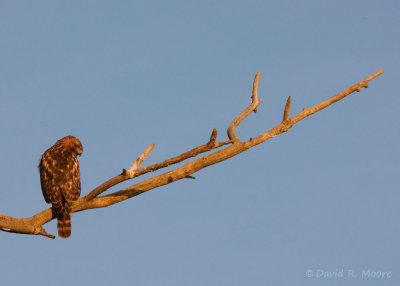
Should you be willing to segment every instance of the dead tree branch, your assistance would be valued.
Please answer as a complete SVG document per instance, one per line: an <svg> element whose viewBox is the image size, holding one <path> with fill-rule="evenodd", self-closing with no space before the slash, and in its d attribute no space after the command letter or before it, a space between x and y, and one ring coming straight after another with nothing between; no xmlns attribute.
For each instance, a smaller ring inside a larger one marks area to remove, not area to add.
<svg viewBox="0 0 400 286"><path fill-rule="evenodd" d="M242 121L253 112L256 112L262 100L258 98L257 90L261 73L256 74L254 81L251 104L246 108L232 121L227 130L229 140L220 142L216 141L218 130L214 129L208 142L182 154L162 162L139 169L141 164L154 147L153 143L145 150L128 170L123 169L122 173L108 180L74 203L72 207L74 212L98 208L103 208L133 197L155 188L186 178L195 178L191 175L202 169L230 158L287 131L303 119L317 112L342 99L355 91L360 91L363 87L367 88L370 81L384 72L380 70L371 76L324 101L312 107L304 109L294 117L290 117L291 96L288 98L284 109L282 122L268 131L247 141L241 141L237 136L235 131ZM41 235L52 238L56 238L44 230L43 225L55 218L51 207L31 217L25 218L16 218L0 214L0 230L17 233ZM124 181L136 178L144 174L174 165L187 160L186 165L153 177L111 194L100 195L110 188ZM229 144L229 146L198 158L193 161L188 161L188 159L221 147Z"/></svg>

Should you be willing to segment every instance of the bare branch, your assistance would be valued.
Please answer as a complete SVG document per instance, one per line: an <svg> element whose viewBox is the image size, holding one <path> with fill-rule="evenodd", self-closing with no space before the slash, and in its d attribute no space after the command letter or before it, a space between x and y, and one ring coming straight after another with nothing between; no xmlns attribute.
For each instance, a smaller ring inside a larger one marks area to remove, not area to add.
<svg viewBox="0 0 400 286"><path fill-rule="evenodd" d="M359 91L363 87L367 88L370 81L383 73L383 69L378 71L367 78L360 82L352 86L330 98L313 107L302 109L304 110L295 116L284 121L270 130L251 140L245 143L248 149L254 146L264 142L269 139L289 130L295 124L305 118L321 110L353 93L355 91ZM285 108L287 108L287 104Z"/></svg>
<svg viewBox="0 0 400 286"><path fill-rule="evenodd" d="M294 124L307 117L319 111L340 100L344 98L355 91L360 92L361 88L368 88L368 82L377 77L383 73L383 70L379 70L379 71L373 74L367 78L360 82L352 86L345 90L313 107L303 109L303 111L294 117L292 119L294 123L292 124Z"/></svg>
<svg viewBox="0 0 400 286"><path fill-rule="evenodd" d="M252 112L256 112L261 100L262 99L258 99L257 90L260 76L259 72L255 77L253 87L252 102L245 110L236 117L227 130L230 140L222 142L216 142L217 132L215 128L210 137L209 142L180 155L159 163L141 169L137 169L149 153L154 148L154 144L150 145L135 162L129 170L125 170L119 175L107 181L92 191L86 196L81 198L72 205L73 212L106 207L120 202L150 190L176 181L185 178L193 178L192 174L213 164L226 160L243 152L269 139L289 130L294 124L307 117L342 99L355 91L360 91L362 87L368 88L368 82L383 73L382 69L371 76L313 107L303 109L303 111L291 118L289 114L291 102L290 96L286 103L282 122L270 130L260 135L245 142L241 142L235 134L235 130L240 123ZM41 235L47 237L54 238L54 236L46 232L41 226L55 218L51 208L49 208L29 218L15 218L0 214L0 230L17 233ZM210 154L206 155L173 170L148 179L121 190L108 195L98 196L103 192L113 186L123 181L179 163L199 154L213 150L225 145L230 145L222 149L218 150Z"/></svg>
<svg viewBox="0 0 400 286"><path fill-rule="evenodd" d="M230 139L235 143L239 143L241 142L237 136L236 137L235 131L238 125L252 112L257 112L257 108L260 104L262 99L258 99L257 91L259 83L260 76L260 72L256 74L253 85L252 99L252 103L234 119L228 128L227 132L229 139Z"/></svg>
<svg viewBox="0 0 400 286"><path fill-rule="evenodd" d="M151 165L141 169L136 170L131 178L124 173L124 171L120 174L110 179L94 189L88 195L84 197L86 201L90 200L114 186L122 182L145 174L151 172L179 163L191 157L194 157L200 154L220 147L232 143L231 140L220 142L216 142L217 130L214 128L210 138L209 142L203 145L197 147L193 149L178 156L174 157L162 162ZM134 166L133 164L131 168Z"/></svg>
<svg viewBox="0 0 400 286"><path fill-rule="evenodd" d="M149 172L153 172L162 168L168 167L186 160L192 157L195 157L200 154L206 152L210 151L214 149L219 148L225 145L231 144L232 142L231 140L220 142L215 142L217 135L217 130L214 128L210 138L209 142L203 145L196 147L189 151L177 156L164 161L160 163L154 164L137 170L136 176L139 176Z"/></svg>

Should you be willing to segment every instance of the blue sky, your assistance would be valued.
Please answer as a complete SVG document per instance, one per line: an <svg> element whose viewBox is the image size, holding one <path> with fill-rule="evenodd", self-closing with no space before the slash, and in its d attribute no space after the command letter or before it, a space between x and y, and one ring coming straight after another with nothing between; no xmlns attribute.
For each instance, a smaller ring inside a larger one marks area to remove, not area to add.
<svg viewBox="0 0 400 286"><path fill-rule="evenodd" d="M81 159L82 195L127 168L150 143L157 145L142 166L167 159L206 142L213 128L218 128L220 141L226 139L226 129L233 118L249 104L254 74L261 72L259 95L263 100L258 112L249 116L236 131L242 140L258 135L280 122L286 97L292 95L292 114L316 104L381 69L385 73L370 83L369 87L302 121L288 132L231 159L198 172L195 180L184 180L156 189L112 207L73 214L71 238L50 240L44 237L1 233L2 256L0 270L3 285L35 285L57 281L59 285L298 285L395 285L399 283L399 158L399 51L400 5L398 1L187 1L39 1L1 1L0 6L0 88L1 172L0 213L18 217L28 217L48 207L42 198L37 167L40 155L58 139L69 134L79 137L85 147ZM385 279L362 277L362 270L391 272L391 277ZM315 278L319 270L345 273L343 278ZM54 221L45 225L46 231L56 234L56 225ZM312 270L315 277L307 278L306 270ZM346 276L352 269L358 277Z"/></svg>

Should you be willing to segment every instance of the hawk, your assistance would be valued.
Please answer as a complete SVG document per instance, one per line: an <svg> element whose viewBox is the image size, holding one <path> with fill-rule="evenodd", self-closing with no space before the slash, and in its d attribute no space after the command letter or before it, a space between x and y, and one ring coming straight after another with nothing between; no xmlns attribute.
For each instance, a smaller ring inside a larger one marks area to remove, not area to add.
<svg viewBox="0 0 400 286"><path fill-rule="evenodd" d="M76 137L70 136L66 136L58 141L51 147L42 154L39 166L40 178L42 191L45 201L52 204L53 211L57 219L57 228L59 236L63 238L68 238L71 233L71 217L72 211L71 204L79 198L81 189L79 161L78 163L77 155L81 155L83 148L81 142Z"/></svg>

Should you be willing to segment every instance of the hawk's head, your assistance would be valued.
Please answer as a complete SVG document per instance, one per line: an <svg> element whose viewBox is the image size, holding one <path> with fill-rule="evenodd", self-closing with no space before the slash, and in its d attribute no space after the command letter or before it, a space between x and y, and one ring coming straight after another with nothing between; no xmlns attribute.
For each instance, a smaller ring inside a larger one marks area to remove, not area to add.
<svg viewBox="0 0 400 286"><path fill-rule="evenodd" d="M79 139L73 136L67 136L63 138L58 141L63 144L65 147L65 148L70 150L77 155L81 155L83 148L81 143Z"/></svg>

